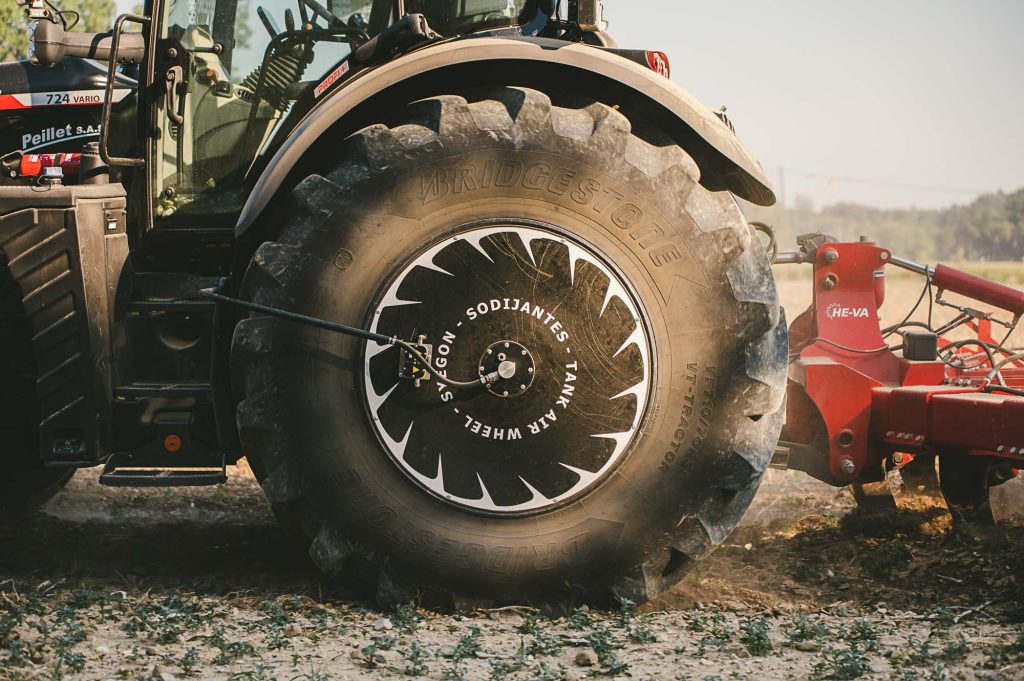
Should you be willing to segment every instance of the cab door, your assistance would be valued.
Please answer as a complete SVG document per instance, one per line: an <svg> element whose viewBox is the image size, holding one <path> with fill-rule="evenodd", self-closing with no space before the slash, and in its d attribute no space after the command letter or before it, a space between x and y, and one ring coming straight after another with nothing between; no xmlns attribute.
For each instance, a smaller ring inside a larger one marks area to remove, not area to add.
<svg viewBox="0 0 1024 681"><path fill-rule="evenodd" d="M231 230L248 193L250 169L276 136L280 140L302 115L296 105L321 77L349 54L349 21L358 2L336 1L325 6L306 0L173 0L164 6L156 28L156 49L153 78L158 93L151 153L151 174L153 227L157 230ZM327 18L313 10L317 7L332 14Z"/></svg>

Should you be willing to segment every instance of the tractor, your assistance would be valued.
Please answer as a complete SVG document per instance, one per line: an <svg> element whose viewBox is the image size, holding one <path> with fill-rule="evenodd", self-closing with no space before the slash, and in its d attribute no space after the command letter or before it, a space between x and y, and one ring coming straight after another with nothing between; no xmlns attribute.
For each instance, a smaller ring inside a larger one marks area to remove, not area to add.
<svg viewBox="0 0 1024 681"><path fill-rule="evenodd" d="M0 511L9 520L46 502L80 468L97 468L102 485L148 487L217 485L244 456L279 520L295 530L322 571L386 605L415 602L446 610L516 602L561 608L584 602L645 601L668 589L727 536L747 509L769 464L781 458L835 485L871 484L897 452L927 451L924 439L873 446L864 423L841 427L846 411L819 428L784 428L788 366L846 362L856 372L868 347L824 358L832 328L802 314L797 355L792 354L772 275L772 250L738 209L737 198L765 206L775 202L770 183L727 119L672 83L664 52L618 48L595 0L443 0L147 0L141 15L121 14L107 33L75 33L73 15L44 0L19 0L33 24L30 59L0 65L0 461ZM832 253L868 266L870 284L882 250L810 240L790 261L833 267ZM790 374L788 409L809 424L822 405L819 385ZM901 374L903 364L885 361L879 376L848 388L869 391ZM947 379L933 356L931 370L912 374L940 384ZM877 313L856 304L856 323L877 324Z"/></svg>

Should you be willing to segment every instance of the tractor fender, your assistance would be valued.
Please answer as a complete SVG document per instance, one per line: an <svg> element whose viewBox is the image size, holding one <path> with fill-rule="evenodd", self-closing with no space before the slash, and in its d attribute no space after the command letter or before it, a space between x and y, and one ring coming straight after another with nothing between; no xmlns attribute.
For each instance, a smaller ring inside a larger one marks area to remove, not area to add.
<svg viewBox="0 0 1024 681"><path fill-rule="evenodd" d="M650 119L692 155L701 172L700 184L713 191L727 190L758 205L772 205L776 200L764 170L725 124L696 98L656 72L610 52L581 44L541 38L515 37L484 37L454 40L429 46L355 75L332 92L302 119L262 171L236 222L236 237L242 237L258 220L281 190L298 182L318 140L330 133L348 135L374 122L373 113L440 93L453 82L462 88L480 85L505 85L533 87L551 92L576 92Z"/></svg>

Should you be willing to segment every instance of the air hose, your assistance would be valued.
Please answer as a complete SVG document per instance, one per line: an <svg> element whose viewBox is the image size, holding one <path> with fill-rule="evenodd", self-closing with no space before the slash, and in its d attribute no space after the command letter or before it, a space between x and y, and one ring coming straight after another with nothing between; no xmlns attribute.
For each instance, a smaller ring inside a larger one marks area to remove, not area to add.
<svg viewBox="0 0 1024 681"><path fill-rule="evenodd" d="M393 336L388 336L367 330L284 310L221 294L217 288L209 288L199 290L199 297L279 318L383 344L398 346L416 360L419 366L440 383L456 389L465 389L486 386L515 374L515 364L510 361L503 361L496 370L469 381L456 381L437 371L415 345Z"/></svg>

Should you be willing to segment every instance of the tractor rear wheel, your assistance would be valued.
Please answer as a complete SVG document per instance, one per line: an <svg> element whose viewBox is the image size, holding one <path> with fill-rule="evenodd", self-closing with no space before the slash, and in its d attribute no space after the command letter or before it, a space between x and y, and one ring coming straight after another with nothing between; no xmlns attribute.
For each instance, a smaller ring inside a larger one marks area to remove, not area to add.
<svg viewBox="0 0 1024 681"><path fill-rule="evenodd" d="M694 161L656 129L641 133L619 111L591 101L558 107L536 90L502 88L420 101L347 139L334 166L304 179L293 191L280 236L260 247L243 280L243 297L430 345L435 368L466 381L510 361L515 372L486 388L462 390L401 377L399 349L254 314L236 328L232 357L241 441L275 511L309 535L311 556L325 571L371 587L382 605L416 599L439 608L522 601L553 606L627 598L640 602L661 593L729 534L746 510L772 455L781 425L787 351L786 332L768 260L730 195L704 190Z"/></svg>
<svg viewBox="0 0 1024 681"><path fill-rule="evenodd" d="M61 490L74 473L71 469L49 469L43 466L38 453L38 426L39 418L35 397L35 373L32 361L31 328L22 308L20 292L4 262L0 262L0 382L3 386L0 396L0 519L19 515L36 509Z"/></svg>

